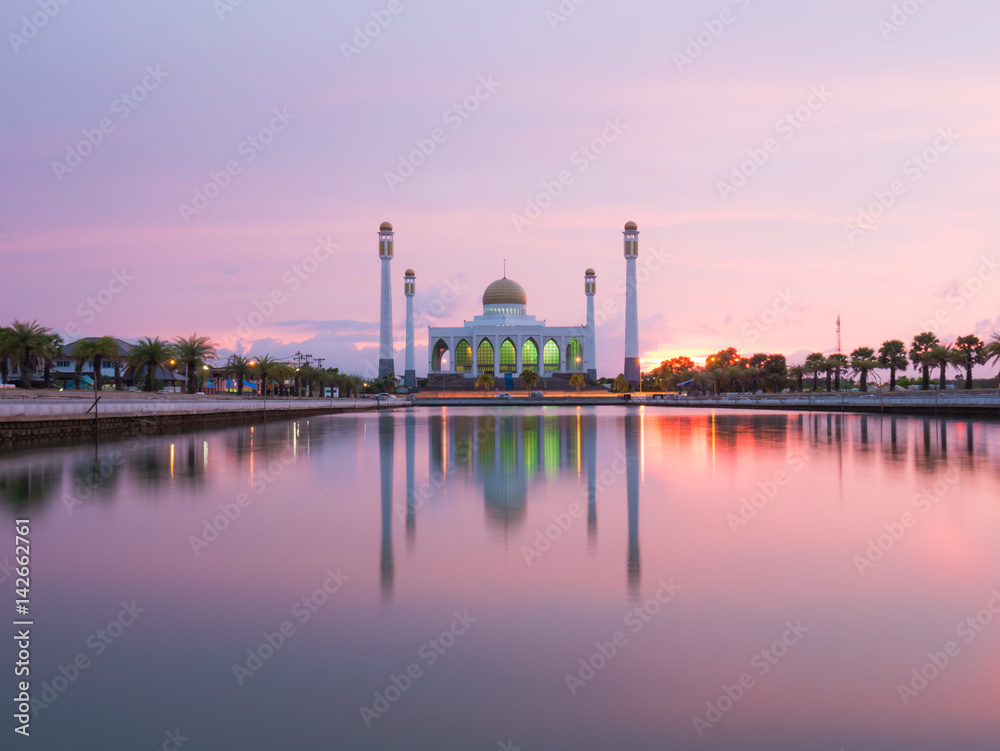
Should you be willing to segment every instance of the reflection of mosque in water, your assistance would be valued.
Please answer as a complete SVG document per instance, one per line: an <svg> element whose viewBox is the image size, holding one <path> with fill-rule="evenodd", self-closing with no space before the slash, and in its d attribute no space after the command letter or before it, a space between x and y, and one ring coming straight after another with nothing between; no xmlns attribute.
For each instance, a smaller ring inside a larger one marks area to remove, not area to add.
<svg viewBox="0 0 1000 751"><path fill-rule="evenodd" d="M531 488L569 473L586 480L588 538L591 551L596 547L598 476L611 472L614 479L624 472L628 522L627 574L630 588L637 589L640 576L638 528L641 441L639 408L630 408L624 418L625 442L598 468L597 446L598 420L593 409L572 414L540 414L500 411L464 414L446 410L426 415L428 457L427 474L416 483L416 418L412 412L403 416L406 457L406 492L405 521L409 545L415 542L418 509L449 483L462 478L481 485L488 524L505 533L524 524ZM391 597L393 582L393 471L397 417L388 413L378 417L382 533L380 567L383 596ZM616 480L604 478L604 486L612 489ZM615 473L616 461L623 466Z"/></svg>

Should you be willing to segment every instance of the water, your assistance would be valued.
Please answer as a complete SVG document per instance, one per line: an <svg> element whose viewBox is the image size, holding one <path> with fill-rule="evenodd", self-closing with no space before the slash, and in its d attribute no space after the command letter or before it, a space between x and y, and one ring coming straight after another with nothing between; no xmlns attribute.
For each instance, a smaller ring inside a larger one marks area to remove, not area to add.
<svg viewBox="0 0 1000 751"><path fill-rule="evenodd" d="M17 453L0 456L1 560L13 557L13 519L32 519L33 693L42 699L26 749L154 749L179 731L185 749L583 749L995 749L1000 716L1000 612L1000 429L996 423L848 415L691 411L633 407L431 410L330 417ZM13 648L3 649L5 686L9 692ZM13 577L0 584L2 602L14 600Z"/></svg>

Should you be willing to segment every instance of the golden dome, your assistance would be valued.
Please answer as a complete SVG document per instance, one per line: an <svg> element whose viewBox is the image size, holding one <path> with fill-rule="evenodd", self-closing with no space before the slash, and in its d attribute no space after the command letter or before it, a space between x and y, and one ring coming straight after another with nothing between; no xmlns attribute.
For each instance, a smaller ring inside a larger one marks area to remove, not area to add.
<svg viewBox="0 0 1000 751"><path fill-rule="evenodd" d="M385 220L380 226L380 231L383 232L388 231L392 231L393 227L391 223Z"/></svg>
<svg viewBox="0 0 1000 751"><path fill-rule="evenodd" d="M505 277L491 283L484 292L482 300L483 305L526 305L526 294L522 286L516 282Z"/></svg>
<svg viewBox="0 0 1000 751"><path fill-rule="evenodd" d="M404 276L409 277L415 277L415 271L411 269L407 269L404 274Z"/></svg>
<svg viewBox="0 0 1000 751"><path fill-rule="evenodd" d="M595 276L596 274L595 270L593 268L590 268L586 269L585 274L587 276Z"/></svg>
<svg viewBox="0 0 1000 751"><path fill-rule="evenodd" d="M637 224L633 221L629 221L625 223L624 229L627 231L632 230L636 230L638 229Z"/></svg>

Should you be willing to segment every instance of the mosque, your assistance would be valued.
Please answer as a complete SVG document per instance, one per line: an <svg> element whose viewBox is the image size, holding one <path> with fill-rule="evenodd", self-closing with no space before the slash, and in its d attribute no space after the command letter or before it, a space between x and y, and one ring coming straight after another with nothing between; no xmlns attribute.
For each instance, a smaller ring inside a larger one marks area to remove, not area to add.
<svg viewBox="0 0 1000 751"><path fill-rule="evenodd" d="M482 296L483 313L457 327L428 327L428 388L470 388L480 374L490 374L498 384L513 388L515 379L525 370L536 372L543 379L567 379L575 373L585 374L590 381L597 379L595 320L596 271L589 267L584 273L584 294L586 298L586 324L574 326L552 326L527 313L527 294L521 284L505 276L489 284ZM626 316L624 372L627 380L637 388L639 379L636 284L636 261L638 254L638 226L630 220L624 228L624 253L626 260ZM395 371L392 347L391 262L394 256L394 231L391 223L383 222L379 230L379 255L382 265L379 378ZM416 292L416 273L409 268L404 275L404 291L407 306L404 386L415 388L413 300Z"/></svg>

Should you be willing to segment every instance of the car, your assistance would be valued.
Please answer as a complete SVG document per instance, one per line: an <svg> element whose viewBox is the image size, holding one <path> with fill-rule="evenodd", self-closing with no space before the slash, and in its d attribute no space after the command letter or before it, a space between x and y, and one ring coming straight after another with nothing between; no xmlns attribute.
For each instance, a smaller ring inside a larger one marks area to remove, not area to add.
<svg viewBox="0 0 1000 751"><path fill-rule="evenodd" d="M533 391L528 395L531 397L543 397L544 393L540 391Z"/></svg>
<svg viewBox="0 0 1000 751"><path fill-rule="evenodd" d="M383 392L376 395L376 400L396 400L398 397L395 396L386 392Z"/></svg>
<svg viewBox="0 0 1000 751"><path fill-rule="evenodd" d="M502 399L509 399L513 398L511 394L507 393L498 393L495 398Z"/></svg>

